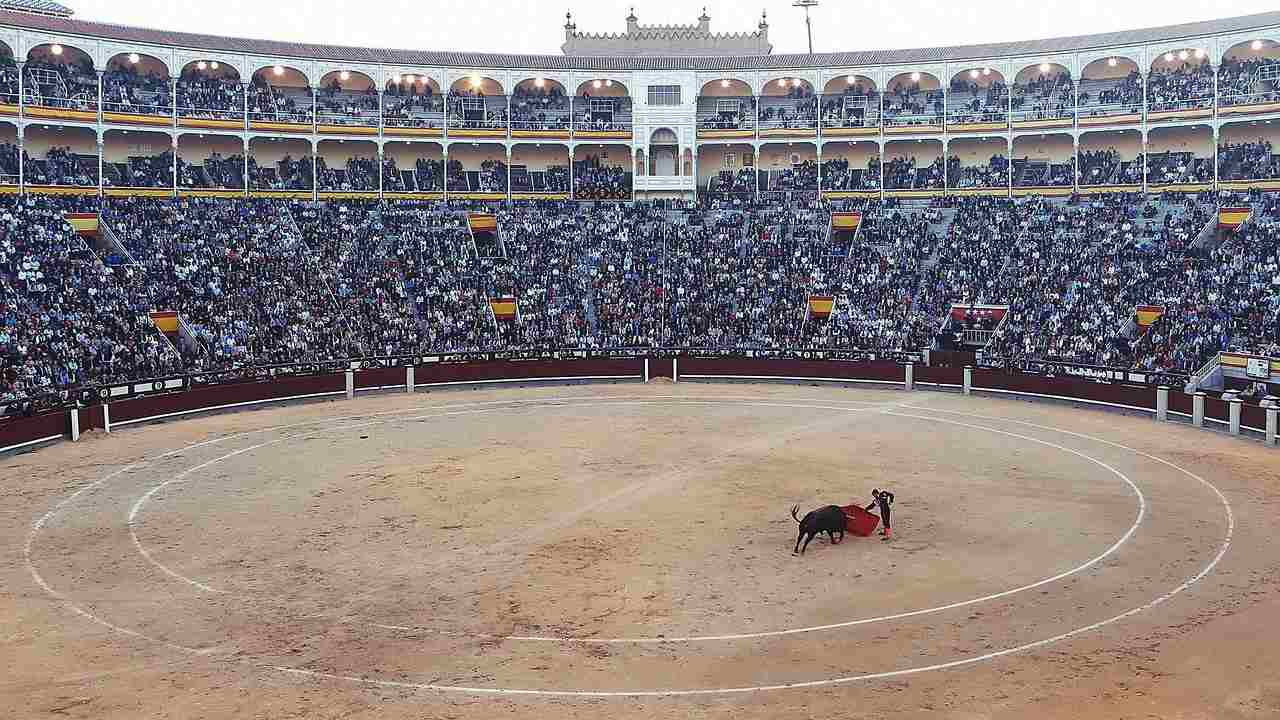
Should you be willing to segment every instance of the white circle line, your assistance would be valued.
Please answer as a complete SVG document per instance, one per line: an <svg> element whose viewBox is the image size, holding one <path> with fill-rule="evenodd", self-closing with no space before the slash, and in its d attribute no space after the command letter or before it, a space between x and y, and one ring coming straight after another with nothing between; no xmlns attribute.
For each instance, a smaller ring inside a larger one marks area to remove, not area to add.
<svg viewBox="0 0 1280 720"><path fill-rule="evenodd" d="M945 423L994 433L1048 446L1093 462L1123 480L1137 497L1139 506L1133 523L1119 539L1100 554L1075 567L1037 581L1007 590L961 601L903 612L807 627L728 634L655 637L581 638L555 636L507 635L437 631L427 628L346 620L387 630L430 633L449 637L469 637L518 642L549 642L573 644L649 644L735 641L794 635L897 620L931 614L996 600L1043 586L1087 570L1116 552L1139 529L1147 510L1146 500L1141 490L1131 479L1111 465L1056 443L1012 432L939 418L890 411L891 404L881 410L887 414ZM169 576L207 592L228 593L176 572L157 560L144 548L136 533L136 518L148 500L163 488L183 480L194 472L235 456L270 445L311 437L328 432L390 421L386 420L324 429L311 433L281 438L241 449L197 466L153 487L135 502L128 516L128 524L134 545L146 560ZM707 399L696 401L657 401L590 403L590 405L610 404L625 405L723 405L726 401ZM476 410L460 410L432 415L402 418L407 421L430 418L495 412L505 408L487 408ZM786 403L743 403L747 405L781 406L808 409L851 409L840 407ZM589 403L554 404L550 407L578 407Z"/></svg>
<svg viewBox="0 0 1280 720"><path fill-rule="evenodd" d="M837 685L867 680L881 679L969 665L1045 646L1101 628L1155 607L1186 590L1212 572L1230 548L1235 526L1234 514L1228 499L1213 483L1170 461L1128 446L1091 435L1013 419L931 408L952 414L974 418L1010 422L1078 437L1126 450L1163 464L1196 480L1216 494L1225 511L1228 528L1219 550L1214 557L1201 571L1178 586L1149 602L1107 619L1047 638L985 654L927 666L793 683L715 689L636 691L569 691L470 687L394 681L351 676L243 661L255 666L292 674L378 686L462 693L575 697L649 697L736 694L773 690ZM112 630L184 652L205 655L217 648L198 649L172 643L112 624L80 607L69 597L48 585L35 567L32 558L32 548L37 532L60 510L81 495L134 467L144 465L149 461L139 461L115 471L66 497L35 522L25 544L24 553L29 572L40 587L82 617ZM196 444L161 454L159 459L198 447L259 432L334 420L311 421L244 432Z"/></svg>

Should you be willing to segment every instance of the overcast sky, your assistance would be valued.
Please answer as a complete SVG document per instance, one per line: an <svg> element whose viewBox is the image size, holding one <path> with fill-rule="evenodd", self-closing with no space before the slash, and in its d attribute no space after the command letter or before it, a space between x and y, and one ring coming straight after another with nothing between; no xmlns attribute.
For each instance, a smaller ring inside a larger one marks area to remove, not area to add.
<svg viewBox="0 0 1280 720"><path fill-rule="evenodd" d="M559 54L566 9L571 11L580 32L622 32L631 5L642 24L694 23L704 3L661 0L634 2L607 0L427 0L361 0L357 2L278 0L217 0L211 3L181 0L63 0L82 19L158 28L255 38L393 48ZM1258 13L1277 9L1273 0L1238 0L1216 3L1181 0L1121 2L1117 0L955 1L897 0L890 2L855 2L851 0L824 0L813 12L815 51L908 48L1034 39L1130 29ZM791 0L705 1L714 32L742 32L755 29L762 9L767 9L775 54L806 51L803 10L791 6Z"/></svg>

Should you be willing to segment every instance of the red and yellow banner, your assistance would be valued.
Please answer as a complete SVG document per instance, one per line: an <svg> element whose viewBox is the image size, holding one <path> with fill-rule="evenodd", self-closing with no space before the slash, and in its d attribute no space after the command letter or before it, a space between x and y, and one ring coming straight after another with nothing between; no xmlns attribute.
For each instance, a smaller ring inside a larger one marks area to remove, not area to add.
<svg viewBox="0 0 1280 720"><path fill-rule="evenodd" d="M76 232L82 236L93 237L97 237L99 230L99 216L95 213L66 213L64 216L68 223L74 228Z"/></svg>
<svg viewBox="0 0 1280 720"><path fill-rule="evenodd" d="M1139 327L1145 328L1151 325L1165 313L1165 306L1143 305L1137 307L1135 310L1136 315L1135 320Z"/></svg>
<svg viewBox="0 0 1280 720"><path fill-rule="evenodd" d="M852 212L838 212L832 214L832 229L837 232L842 231L855 231L859 226L861 221L861 217L860 213Z"/></svg>
<svg viewBox="0 0 1280 720"><path fill-rule="evenodd" d="M1218 213L1218 228L1234 230L1239 228L1249 217L1251 213L1251 208L1247 207L1220 207Z"/></svg>
<svg viewBox="0 0 1280 720"><path fill-rule="evenodd" d="M468 220L470 227L473 232L480 232L487 231L491 232L496 231L497 227L496 215L482 214L474 213L468 215Z"/></svg>
<svg viewBox="0 0 1280 720"><path fill-rule="evenodd" d="M175 311L153 311L149 314L157 329L164 333L177 333L179 325L179 314Z"/></svg>
<svg viewBox="0 0 1280 720"><path fill-rule="evenodd" d="M517 311L517 301L513 298L491 298L489 302L490 306L495 318L499 320L509 321L515 319Z"/></svg>
<svg viewBox="0 0 1280 720"><path fill-rule="evenodd" d="M810 316L821 319L829 317L833 311L834 303L834 298L831 296L810 296L808 301Z"/></svg>

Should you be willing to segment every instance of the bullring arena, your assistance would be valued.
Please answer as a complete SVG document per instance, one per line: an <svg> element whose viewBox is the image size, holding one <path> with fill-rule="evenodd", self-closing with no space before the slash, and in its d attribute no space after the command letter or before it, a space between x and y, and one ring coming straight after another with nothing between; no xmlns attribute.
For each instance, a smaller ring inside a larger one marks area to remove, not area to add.
<svg viewBox="0 0 1280 720"><path fill-rule="evenodd" d="M4 610L12 668L1 700L18 717L252 716L257 717L547 717L832 716L1265 718L1280 712L1280 686L1275 682L1277 587L1276 454L1261 444L1117 412L880 385L727 384L655 381L403 391L179 419L100 433L2 461L22 491L5 508ZM792 556L795 528L786 508L862 500L874 486L896 492L895 536L815 542L804 557Z"/></svg>
<svg viewBox="0 0 1280 720"><path fill-rule="evenodd" d="M1280 719L1280 11L1206 20L1200 8L1036 8L1068 38L981 37L1003 22L1034 35L1028 8L964 6L968 29L928 3L852 10L837 2L710 3L691 24L655 24L602 2L566 9L498 0L409 12L390 2L341 15L322 4L99 3L89 19L53 0L0 1L0 719L582 719L1263 720ZM270 37L286 17L292 39L217 36L211 13ZM891 30L911 32L914 50L856 50L865 38ZM795 553L809 510L832 531ZM834 534L845 523L888 522L892 504L892 533ZM383 47L406 27L424 49ZM1137 19L1195 20L1132 30L1122 10ZM389 34L359 48L360 23ZM126 24L172 17L186 30Z"/></svg>

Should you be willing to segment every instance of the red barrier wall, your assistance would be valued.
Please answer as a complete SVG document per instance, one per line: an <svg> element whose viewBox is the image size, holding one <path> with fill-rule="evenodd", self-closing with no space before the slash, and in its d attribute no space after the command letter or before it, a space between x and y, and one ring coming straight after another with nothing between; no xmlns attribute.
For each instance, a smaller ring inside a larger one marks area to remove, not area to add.
<svg viewBox="0 0 1280 720"><path fill-rule="evenodd" d="M562 360L537 359L533 360L500 360L476 362L434 363L415 366L415 385L439 383L487 381L509 379L594 378L617 376L640 378L643 373L643 358L602 358L596 359ZM403 374L399 380L403 384Z"/></svg>
<svg viewBox="0 0 1280 720"><path fill-rule="evenodd" d="M16 417L0 418L0 448L10 447L51 436L60 436L70 431L67 410L58 410L26 417Z"/></svg>
<svg viewBox="0 0 1280 720"><path fill-rule="evenodd" d="M341 392L345 390L345 377L341 374L285 377L262 381L197 387L187 391L148 396L114 402L110 406L111 423L115 425L133 420L234 404L287 398L329 392Z"/></svg>
<svg viewBox="0 0 1280 720"><path fill-rule="evenodd" d="M975 390L989 389L1057 396L1113 404L1154 411L1156 391L1155 386L1130 385L1118 383L1102 383L1080 378L1058 376L1054 377L976 369L973 373L972 385Z"/></svg>
<svg viewBox="0 0 1280 720"><path fill-rule="evenodd" d="M807 378L862 380L903 383L905 376L904 366L890 361L871 362L865 361L807 360L748 358L715 358L683 357L677 362L681 378L698 375L738 377Z"/></svg>
<svg viewBox="0 0 1280 720"><path fill-rule="evenodd" d="M930 384L945 384L963 386L963 367L938 367L915 365L913 371L914 382Z"/></svg>

